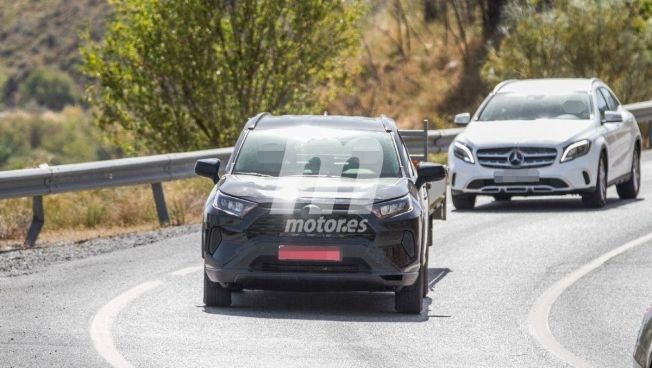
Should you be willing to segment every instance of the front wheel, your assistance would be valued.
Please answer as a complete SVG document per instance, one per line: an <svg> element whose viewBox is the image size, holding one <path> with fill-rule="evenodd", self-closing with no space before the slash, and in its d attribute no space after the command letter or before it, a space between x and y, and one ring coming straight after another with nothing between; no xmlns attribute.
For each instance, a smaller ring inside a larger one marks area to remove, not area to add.
<svg viewBox="0 0 652 368"><path fill-rule="evenodd" d="M204 304L208 307L226 307L231 305L231 290L223 287L220 284L212 282L204 271Z"/></svg>
<svg viewBox="0 0 652 368"><path fill-rule="evenodd" d="M474 208L476 200L476 194L454 194L450 197L452 198L452 202L454 206L457 210L470 210Z"/></svg>
<svg viewBox="0 0 652 368"><path fill-rule="evenodd" d="M633 153L631 173L631 176L629 180L621 184L617 185L617 191L619 198L624 199L635 199L639 193L640 185L640 155L639 150L636 146Z"/></svg>
<svg viewBox="0 0 652 368"><path fill-rule="evenodd" d="M590 208L603 208L606 204L607 180L607 176L606 159L603 153L599 159L596 182L596 186L594 192L587 193L582 195L582 201L585 207Z"/></svg>
<svg viewBox="0 0 652 368"><path fill-rule="evenodd" d="M423 291L425 279L424 274L428 271L422 266L419 271L419 275L414 284L403 288L400 290L395 292L395 310L400 313L409 314L420 314L422 310Z"/></svg>

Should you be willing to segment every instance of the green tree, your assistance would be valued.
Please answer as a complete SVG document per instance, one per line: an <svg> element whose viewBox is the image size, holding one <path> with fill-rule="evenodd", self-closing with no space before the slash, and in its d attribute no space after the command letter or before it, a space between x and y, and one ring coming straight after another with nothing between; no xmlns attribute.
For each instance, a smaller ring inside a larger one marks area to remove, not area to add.
<svg viewBox="0 0 652 368"><path fill-rule="evenodd" d="M560 77L599 77L611 86L623 100L632 102L652 97L652 85L648 82L652 76L652 27L646 15L648 0L631 1L611 0L562 0L554 2L553 6L541 6L535 1L513 3L507 8L503 40L498 50L491 50L482 72L483 78L489 83L494 84L502 80L512 78Z"/></svg>
<svg viewBox="0 0 652 368"><path fill-rule="evenodd" d="M70 76L64 72L59 70L46 68L39 68L31 72L19 88L20 98L20 103L24 105L32 101L41 106L54 110L61 110L64 106L75 104L78 99L77 88Z"/></svg>
<svg viewBox="0 0 652 368"><path fill-rule="evenodd" d="M109 25L103 41L82 46L83 71L97 82L89 90L90 101L97 109L97 120L101 127L110 130L116 125L134 133L140 143L155 151L174 151L214 147L233 143L246 118L262 111L277 113L316 112L347 79L342 65L358 50L358 31L356 23L362 13L362 5L356 1L334 0L250 0L226 1L195 0L116 0L114 4L115 16Z"/></svg>

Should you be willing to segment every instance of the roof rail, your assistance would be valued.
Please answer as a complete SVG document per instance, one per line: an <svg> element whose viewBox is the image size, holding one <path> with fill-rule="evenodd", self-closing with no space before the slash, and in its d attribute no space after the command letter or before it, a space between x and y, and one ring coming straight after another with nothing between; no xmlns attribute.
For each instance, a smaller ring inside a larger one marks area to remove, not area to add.
<svg viewBox="0 0 652 368"><path fill-rule="evenodd" d="M596 77L594 77L590 79L591 86L592 85L594 84L592 83L598 82L605 83L601 81L602 80Z"/></svg>
<svg viewBox="0 0 652 368"><path fill-rule="evenodd" d="M263 117L272 115L268 112L261 112L254 117L249 119L249 120L246 124L246 128L250 130L256 129L255 128L260 120L262 120Z"/></svg>
<svg viewBox="0 0 652 368"><path fill-rule="evenodd" d="M517 79L509 79L501 82L497 85L495 87L492 92L493 93L499 92L498 91L499 89L512 82L517 81Z"/></svg>
<svg viewBox="0 0 652 368"><path fill-rule="evenodd" d="M392 128L389 123L388 119L389 119L386 115L382 114L379 117L384 129L388 132L392 132Z"/></svg>

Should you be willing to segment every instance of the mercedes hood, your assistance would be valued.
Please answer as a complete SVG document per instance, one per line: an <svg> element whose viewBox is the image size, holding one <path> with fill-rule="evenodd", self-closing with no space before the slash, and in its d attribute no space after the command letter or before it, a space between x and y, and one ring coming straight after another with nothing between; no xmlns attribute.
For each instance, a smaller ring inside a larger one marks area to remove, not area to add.
<svg viewBox="0 0 652 368"><path fill-rule="evenodd" d="M574 120L540 119L541 120L508 121L475 121L469 124L462 134L458 135L459 140L469 143L475 147L481 147L501 145L530 145L534 144L549 145L558 145L566 142L584 138L585 134L593 129L595 123L591 120Z"/></svg>

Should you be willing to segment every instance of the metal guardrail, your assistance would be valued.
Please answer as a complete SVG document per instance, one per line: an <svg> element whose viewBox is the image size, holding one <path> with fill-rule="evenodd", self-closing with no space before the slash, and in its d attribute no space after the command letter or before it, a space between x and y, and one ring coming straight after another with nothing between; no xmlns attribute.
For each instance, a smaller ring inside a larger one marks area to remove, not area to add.
<svg viewBox="0 0 652 368"><path fill-rule="evenodd" d="M206 158L220 158L224 163L232 154L232 147L209 150L150 156L55 166L43 166L38 168L8 171L0 171L0 199L27 197L33 197L33 217L25 243L33 246L44 223L43 195L104 188L145 184L151 185L159 221L163 226L169 222L169 218L161 182L193 177L195 160ZM427 130L427 143L424 147L423 130L416 134L405 133L403 138L410 152L414 153L421 150L434 153L445 152L455 136L462 132L463 128L454 129ZM639 123L648 123L648 132L652 131L652 100L623 106L635 115Z"/></svg>
<svg viewBox="0 0 652 368"><path fill-rule="evenodd" d="M144 184L151 184L159 222L163 225L169 223L169 218L161 182L189 178L194 176L194 165L196 160L206 158L219 158L224 161L228 159L232 152L232 148L220 148L222 149L207 150L184 153L169 154L55 166L43 166L39 168L22 170L4 171L0 172L0 199L23 197L32 197L33 217L25 243L33 246L45 221L43 202L44 195L85 190Z"/></svg>

